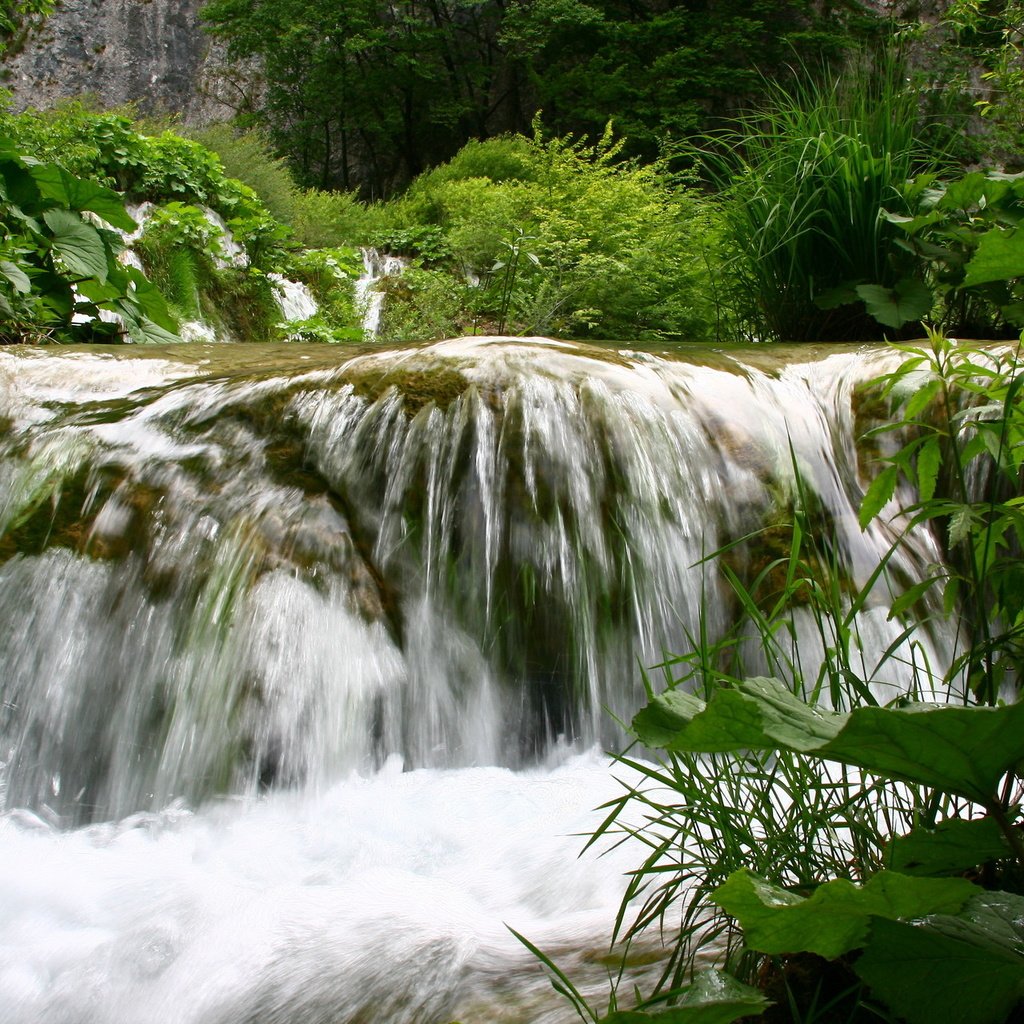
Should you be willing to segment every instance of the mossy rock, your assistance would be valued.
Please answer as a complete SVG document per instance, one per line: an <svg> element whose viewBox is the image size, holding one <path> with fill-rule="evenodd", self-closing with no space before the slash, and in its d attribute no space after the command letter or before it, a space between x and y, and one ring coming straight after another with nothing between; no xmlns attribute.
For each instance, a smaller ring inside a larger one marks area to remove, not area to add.
<svg viewBox="0 0 1024 1024"><path fill-rule="evenodd" d="M376 368L355 371L345 376L357 394L373 402L382 397L392 388L401 396L405 410L410 418L430 404L440 411L445 411L469 389L471 382L460 370L449 365L425 367L411 367L402 365L388 368L379 373Z"/></svg>

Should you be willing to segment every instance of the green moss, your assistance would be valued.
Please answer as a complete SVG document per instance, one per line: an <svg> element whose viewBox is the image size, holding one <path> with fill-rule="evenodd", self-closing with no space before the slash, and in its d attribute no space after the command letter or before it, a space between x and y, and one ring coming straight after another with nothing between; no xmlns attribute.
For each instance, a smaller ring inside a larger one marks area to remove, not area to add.
<svg viewBox="0 0 1024 1024"><path fill-rule="evenodd" d="M373 401L381 397L390 389L395 389L401 397L407 414L412 417L429 404L444 412L467 391L471 383L459 370L446 365L427 368L409 368L402 366L390 368L381 373L372 371L356 372L347 377L356 394Z"/></svg>
<svg viewBox="0 0 1024 1024"><path fill-rule="evenodd" d="M263 342L279 340L280 311L270 283L265 277L229 268L216 272L200 298L204 320L220 327L230 336L244 342Z"/></svg>

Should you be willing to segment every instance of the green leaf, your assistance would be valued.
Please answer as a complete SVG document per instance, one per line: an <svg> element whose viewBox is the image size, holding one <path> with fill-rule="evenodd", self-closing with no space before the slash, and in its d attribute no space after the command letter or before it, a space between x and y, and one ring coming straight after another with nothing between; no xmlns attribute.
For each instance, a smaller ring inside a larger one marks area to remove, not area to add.
<svg viewBox="0 0 1024 1024"><path fill-rule="evenodd" d="M974 529L982 525L982 520L976 511L969 505L958 505L950 517L948 532L949 539L948 543L951 548L965 540Z"/></svg>
<svg viewBox="0 0 1024 1024"><path fill-rule="evenodd" d="M125 210L124 201L117 193L91 180L77 177L58 165L52 164L40 164L30 168L30 173L35 180L42 195L76 211L90 211L101 217L112 226L127 231L133 231L137 225Z"/></svg>
<svg viewBox="0 0 1024 1024"><path fill-rule="evenodd" d="M878 774L963 795L976 802L988 802L1001 776L1024 757L1024 703L995 707L914 704L893 708L861 707L845 715L807 705L776 679L753 678L717 691L709 702L673 690L655 697L633 719L633 728L640 740L649 746L689 752L718 752L742 749L784 749L850 764Z"/></svg>
<svg viewBox="0 0 1024 1024"><path fill-rule="evenodd" d="M937 437L931 437L922 445L917 454L917 480L919 496L922 502L930 501L934 496L941 462L941 453Z"/></svg>
<svg viewBox="0 0 1024 1024"><path fill-rule="evenodd" d="M853 283L848 282L825 291L815 297L814 302L815 306L823 310L832 310L848 304L855 303L858 297Z"/></svg>
<svg viewBox="0 0 1024 1024"><path fill-rule="evenodd" d="M740 923L747 947L768 954L811 952L830 960L865 945L873 916L895 919L923 917L929 914L958 912L977 889L975 885L963 879L939 879L917 878L888 871L877 872L863 887L844 879L836 879L819 886L810 897L803 898L768 882L745 869L733 873L712 895L713 900Z"/></svg>
<svg viewBox="0 0 1024 1024"><path fill-rule="evenodd" d="M137 269L116 264L110 271L110 280L125 293L141 315L172 334L178 330L178 325L168 309L163 293Z"/></svg>
<svg viewBox="0 0 1024 1024"><path fill-rule="evenodd" d="M697 976L674 1006L649 1011L635 1010L614 1012L600 1019L600 1024L729 1024L742 1018L761 1015L771 1003L759 990L746 985L715 969L708 969Z"/></svg>
<svg viewBox="0 0 1024 1024"><path fill-rule="evenodd" d="M943 577L933 576L915 584L902 593L893 602L888 617L892 619L903 614L916 603Z"/></svg>
<svg viewBox="0 0 1024 1024"><path fill-rule="evenodd" d="M931 290L922 282L912 279L902 279L892 289L877 285L860 285L855 289L857 294L865 303L868 313L881 324L897 329L909 322L920 320L930 312L934 301Z"/></svg>
<svg viewBox="0 0 1024 1024"><path fill-rule="evenodd" d="M114 309L124 320L126 330L133 341L142 344L175 344L181 342L181 338L140 313L134 305L123 300L112 304Z"/></svg>
<svg viewBox="0 0 1024 1024"><path fill-rule="evenodd" d="M4 260L0 262L0 273L9 281L16 291L22 294L28 294L31 290L31 282L29 278L22 269L10 261Z"/></svg>
<svg viewBox="0 0 1024 1024"><path fill-rule="evenodd" d="M965 269L964 286L970 286L1024 276L1024 232L1016 230L1007 230L997 227L985 233L979 238L977 250Z"/></svg>
<svg viewBox="0 0 1024 1024"><path fill-rule="evenodd" d="M914 875L949 875L974 868L988 861L1010 858L1013 854L1005 837L994 819L987 817L972 820L954 819L942 823L933 828L917 827L907 835L894 838L887 848L887 864L893 870Z"/></svg>
<svg viewBox="0 0 1024 1024"><path fill-rule="evenodd" d="M897 465L889 465L873 480L863 498L859 512L858 520L862 530L877 516L892 497L895 490L899 471Z"/></svg>
<svg viewBox="0 0 1024 1024"><path fill-rule="evenodd" d="M43 212L43 220L53 233L52 248L72 273L87 277L95 277L102 282L107 278L109 255L102 237L95 227L83 221L77 213L62 209L54 209Z"/></svg>
<svg viewBox="0 0 1024 1024"><path fill-rule="evenodd" d="M936 377L915 390L913 394L908 399L904 408L904 418L909 420L915 418L926 409L933 399L940 393L944 383L940 378Z"/></svg>
<svg viewBox="0 0 1024 1024"><path fill-rule="evenodd" d="M937 1021L969 1021L973 1024L1002 1024L1024 995L1024 959L1020 952L1024 939L1020 923L1024 918L1024 898L999 892L977 894L958 916L937 915L912 924L879 919L873 922L869 942L853 969L889 1007L910 1024L933 1024Z"/></svg>

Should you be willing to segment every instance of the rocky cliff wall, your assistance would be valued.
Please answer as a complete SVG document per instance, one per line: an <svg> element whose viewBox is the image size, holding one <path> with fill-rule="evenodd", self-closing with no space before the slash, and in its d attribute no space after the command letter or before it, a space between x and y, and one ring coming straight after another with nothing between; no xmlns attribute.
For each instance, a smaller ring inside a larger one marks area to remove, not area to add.
<svg viewBox="0 0 1024 1024"><path fill-rule="evenodd" d="M134 101L143 114L178 114L185 122L195 124L228 117L234 112L214 98L220 84L216 79L217 49L198 21L203 0L60 0L54 12L18 55L8 60L3 71L3 85L13 92L15 108L35 107L46 108L65 98L91 94L105 109Z"/></svg>

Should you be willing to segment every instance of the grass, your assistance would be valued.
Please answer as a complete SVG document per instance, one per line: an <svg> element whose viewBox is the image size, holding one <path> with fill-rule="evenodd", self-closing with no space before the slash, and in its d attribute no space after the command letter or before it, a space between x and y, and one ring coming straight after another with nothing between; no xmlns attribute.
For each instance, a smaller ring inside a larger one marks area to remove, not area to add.
<svg viewBox="0 0 1024 1024"><path fill-rule="evenodd" d="M903 277L909 255L896 244L897 229L880 216L881 209L904 210L906 184L915 173L931 169L942 160L923 143L918 127L917 96L907 85L898 56L884 56L822 81L805 71L793 87L766 82L767 101L763 110L739 117L707 140L706 163L723 194L727 244L731 252L731 302L747 333L758 340L799 341L851 340L881 337L881 327L867 313L853 289L862 283L892 287Z"/></svg>

